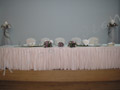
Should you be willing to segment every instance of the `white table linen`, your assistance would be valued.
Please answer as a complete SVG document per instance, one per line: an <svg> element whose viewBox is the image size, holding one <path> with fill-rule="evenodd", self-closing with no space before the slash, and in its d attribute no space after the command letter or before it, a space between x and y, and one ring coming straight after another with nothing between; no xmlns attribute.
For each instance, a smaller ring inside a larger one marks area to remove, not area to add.
<svg viewBox="0 0 120 90"><path fill-rule="evenodd" d="M107 69L120 68L120 47L77 47L73 48L65 47L54 47L50 48L36 47L31 48L25 47L0 47L0 69L4 69L3 70L6 68L16 70L32 70L30 69L37 70L52 70L56 69L67 70L81 70L86 69L90 70L99 69Z"/></svg>

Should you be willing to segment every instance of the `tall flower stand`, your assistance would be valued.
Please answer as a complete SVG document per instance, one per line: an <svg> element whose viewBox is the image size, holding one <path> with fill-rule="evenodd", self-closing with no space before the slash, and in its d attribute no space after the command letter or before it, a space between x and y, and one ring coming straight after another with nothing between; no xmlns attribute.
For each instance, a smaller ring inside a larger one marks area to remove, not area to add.
<svg viewBox="0 0 120 90"><path fill-rule="evenodd" d="M111 27L110 29L109 27L108 36L108 42L115 42L115 27Z"/></svg>
<svg viewBox="0 0 120 90"><path fill-rule="evenodd" d="M11 45L12 44L10 36L8 30L4 30L6 31L3 31L3 35L1 41L1 45Z"/></svg>

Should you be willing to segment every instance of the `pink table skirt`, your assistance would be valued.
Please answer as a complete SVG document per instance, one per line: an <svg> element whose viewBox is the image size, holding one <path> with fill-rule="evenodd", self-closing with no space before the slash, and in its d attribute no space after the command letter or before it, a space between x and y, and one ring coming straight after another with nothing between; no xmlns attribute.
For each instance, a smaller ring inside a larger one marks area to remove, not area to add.
<svg viewBox="0 0 120 90"><path fill-rule="evenodd" d="M32 70L30 69L37 70L52 70L56 69L69 70L77 70L86 69L90 70L99 69L107 69L120 68L120 47L81 47L71 48L67 47L61 48L56 47L52 48L44 48L40 47L30 48L24 48L20 47L16 48L6 47L8 48L5 47L1 48L0 49L0 69L4 69L6 68L18 70Z"/></svg>

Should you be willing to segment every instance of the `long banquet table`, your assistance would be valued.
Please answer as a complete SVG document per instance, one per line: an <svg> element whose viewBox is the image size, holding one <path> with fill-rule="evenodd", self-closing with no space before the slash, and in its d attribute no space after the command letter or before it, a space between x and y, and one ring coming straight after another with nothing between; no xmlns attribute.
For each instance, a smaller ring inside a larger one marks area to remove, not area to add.
<svg viewBox="0 0 120 90"><path fill-rule="evenodd" d="M77 47L73 48L65 47L54 47L50 48L36 47L31 47L33 48L27 47L0 47L0 69L4 70L6 68L16 70L32 70L30 69L37 70L53 70L57 69L62 70L81 70L86 69L90 70L101 69L116 69L120 68L120 47Z"/></svg>

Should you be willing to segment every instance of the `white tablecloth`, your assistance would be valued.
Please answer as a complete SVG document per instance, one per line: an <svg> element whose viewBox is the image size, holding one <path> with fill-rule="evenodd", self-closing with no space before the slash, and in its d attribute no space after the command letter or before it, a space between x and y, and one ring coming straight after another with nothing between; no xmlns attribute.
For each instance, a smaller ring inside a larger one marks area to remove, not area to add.
<svg viewBox="0 0 120 90"><path fill-rule="evenodd" d="M90 69L88 70L101 69L107 69L120 68L120 47L79 47L73 48L65 47L61 48L57 47L50 48L36 47L32 48L24 47L0 47L0 69L6 69L4 68L19 70L32 70L30 69L37 70L52 70L56 69L69 70Z"/></svg>

